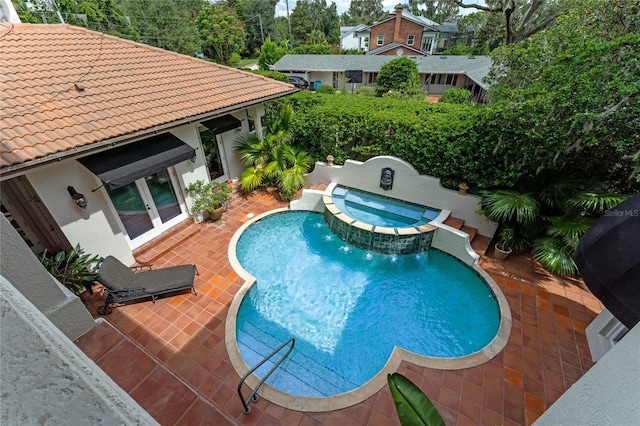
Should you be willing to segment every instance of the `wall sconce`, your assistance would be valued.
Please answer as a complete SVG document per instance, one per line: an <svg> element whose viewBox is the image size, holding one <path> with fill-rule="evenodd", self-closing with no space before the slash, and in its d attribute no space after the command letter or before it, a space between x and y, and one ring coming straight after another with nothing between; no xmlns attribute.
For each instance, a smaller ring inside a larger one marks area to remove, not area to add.
<svg viewBox="0 0 640 426"><path fill-rule="evenodd" d="M87 207L87 202L85 196L82 194L77 192L72 186L68 186L67 189L71 197L77 206L83 208L83 209Z"/></svg>

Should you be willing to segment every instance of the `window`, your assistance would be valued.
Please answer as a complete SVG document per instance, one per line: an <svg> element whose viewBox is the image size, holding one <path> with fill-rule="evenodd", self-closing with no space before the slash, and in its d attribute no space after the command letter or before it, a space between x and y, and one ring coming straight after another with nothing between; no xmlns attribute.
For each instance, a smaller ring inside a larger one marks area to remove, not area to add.
<svg viewBox="0 0 640 426"><path fill-rule="evenodd" d="M407 40L407 44L410 46L412 46L414 43L414 37L415 39L414 35L409 35Z"/></svg>
<svg viewBox="0 0 640 426"><path fill-rule="evenodd" d="M433 74L432 73L431 78L430 84L436 84L436 82L437 74Z"/></svg>
<svg viewBox="0 0 640 426"><path fill-rule="evenodd" d="M457 75L448 74L446 78L446 85L451 85L455 86L457 82Z"/></svg>
<svg viewBox="0 0 640 426"><path fill-rule="evenodd" d="M377 38L377 45L380 46L384 44L384 35L378 35Z"/></svg>
<svg viewBox="0 0 640 426"><path fill-rule="evenodd" d="M364 47L368 48L369 46L369 37L365 37L364 42Z"/></svg>
<svg viewBox="0 0 640 426"><path fill-rule="evenodd" d="M369 73L368 78L368 82L369 84L373 84L376 83L377 79L377 73Z"/></svg>

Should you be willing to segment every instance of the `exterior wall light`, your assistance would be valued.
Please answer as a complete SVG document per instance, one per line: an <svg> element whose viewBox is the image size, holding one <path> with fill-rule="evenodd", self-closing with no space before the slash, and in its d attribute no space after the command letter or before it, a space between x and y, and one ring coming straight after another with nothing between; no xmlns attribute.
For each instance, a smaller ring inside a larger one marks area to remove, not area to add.
<svg viewBox="0 0 640 426"><path fill-rule="evenodd" d="M67 189L72 199L77 206L81 208L86 209L87 205L87 201L84 195L80 193L77 192L72 186L68 186Z"/></svg>

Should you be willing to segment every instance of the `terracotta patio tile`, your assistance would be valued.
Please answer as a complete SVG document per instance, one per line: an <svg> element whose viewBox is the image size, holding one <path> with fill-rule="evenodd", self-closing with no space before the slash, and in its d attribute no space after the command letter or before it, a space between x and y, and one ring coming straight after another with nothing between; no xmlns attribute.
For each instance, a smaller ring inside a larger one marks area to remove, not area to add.
<svg viewBox="0 0 640 426"><path fill-rule="evenodd" d="M234 423L209 403L200 398L198 398L186 411L182 417L174 424L177 426L204 426L213 424L222 426L227 425L233 425Z"/></svg>
<svg viewBox="0 0 640 426"><path fill-rule="evenodd" d="M129 392L139 383L156 367L156 363L146 354L139 348L127 340L121 342L115 347L105 356L101 358L98 364L104 371L114 379L123 390Z"/></svg>
<svg viewBox="0 0 640 426"><path fill-rule="evenodd" d="M529 393L525 393L525 399L526 409L535 413L540 414L544 412L546 408L545 404L543 400Z"/></svg>

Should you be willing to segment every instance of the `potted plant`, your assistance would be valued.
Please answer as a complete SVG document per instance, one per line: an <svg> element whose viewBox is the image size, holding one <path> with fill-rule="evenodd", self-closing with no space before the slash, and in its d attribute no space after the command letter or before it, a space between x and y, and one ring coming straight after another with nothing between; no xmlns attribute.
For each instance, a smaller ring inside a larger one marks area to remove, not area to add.
<svg viewBox="0 0 640 426"><path fill-rule="evenodd" d="M204 220L206 214L214 221L221 219L224 209L224 203L229 200L230 194L232 190L230 186L225 183L214 182L206 183L201 179L188 185L186 190L190 196L194 197L191 208L194 220L198 223Z"/></svg>
<svg viewBox="0 0 640 426"><path fill-rule="evenodd" d="M85 290L92 294L91 290L93 282L99 277L99 273L95 272L92 267L99 261L99 256L95 255L84 254L78 243L70 252L61 251L53 255L49 256L46 249L40 256L39 260L51 275L76 295L81 295Z"/></svg>
<svg viewBox="0 0 640 426"><path fill-rule="evenodd" d="M511 254L512 250L512 246L515 236L513 228L508 226L503 226L497 238L497 242L494 248L494 256L496 259L503 260L507 258Z"/></svg>

